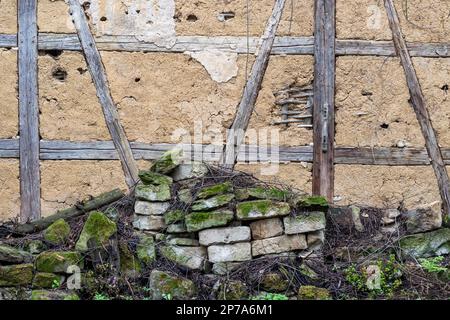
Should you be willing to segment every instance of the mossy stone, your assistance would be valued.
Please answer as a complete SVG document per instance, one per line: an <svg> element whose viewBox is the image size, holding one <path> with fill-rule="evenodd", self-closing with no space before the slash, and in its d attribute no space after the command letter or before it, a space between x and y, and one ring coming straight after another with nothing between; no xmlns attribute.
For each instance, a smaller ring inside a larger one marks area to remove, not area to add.
<svg viewBox="0 0 450 320"><path fill-rule="evenodd" d="M281 274L275 272L271 272L264 275L261 282L261 285L263 289L269 292L283 292L287 290L289 286L289 281L282 276Z"/></svg>
<svg viewBox="0 0 450 320"><path fill-rule="evenodd" d="M30 240L30 241L26 243L25 248L29 253L34 254L38 254L42 252L47 250L47 246L45 245L43 241L39 240Z"/></svg>
<svg viewBox="0 0 450 320"><path fill-rule="evenodd" d="M193 203L192 208L191 206L192 211L200 211L209 210L221 207L229 203L235 198L235 194L222 194L224 195L219 195L206 199L198 200Z"/></svg>
<svg viewBox="0 0 450 320"><path fill-rule="evenodd" d="M159 173L163 174L167 174L174 170L177 166L181 164L183 157L184 154L182 149L173 149L166 152L157 160L152 165L150 170Z"/></svg>
<svg viewBox="0 0 450 320"><path fill-rule="evenodd" d="M331 296L328 290L324 288L321 288L313 286L302 286L299 288L298 295L298 299L301 300L332 300Z"/></svg>
<svg viewBox="0 0 450 320"><path fill-rule="evenodd" d="M19 264L21 265L16 265L0 266L0 287L4 287L23 286L31 284L33 277L33 264Z"/></svg>
<svg viewBox="0 0 450 320"><path fill-rule="evenodd" d="M443 255L450 253L450 228L442 228L437 230L429 232L416 234L404 237L399 242L400 246L402 250L402 254L407 257L409 256L417 258L420 257L429 257Z"/></svg>
<svg viewBox="0 0 450 320"><path fill-rule="evenodd" d="M155 202L160 202L167 201L171 199L171 191L170 186L165 184L161 185L148 185L138 184L135 189L135 195L137 199L146 201Z"/></svg>
<svg viewBox="0 0 450 320"><path fill-rule="evenodd" d="M75 247L77 251L78 250L83 252L88 250L88 242L93 243L99 247L107 245L109 239L117 232L117 228L116 223L109 219L106 215L98 211L94 211L89 214L89 216L84 225L82 231L78 240Z"/></svg>
<svg viewBox="0 0 450 320"><path fill-rule="evenodd" d="M297 200L297 208L302 209L323 209L321 210L327 209L329 205L327 200L325 197L321 196L306 196L308 197L303 197Z"/></svg>
<svg viewBox="0 0 450 320"><path fill-rule="evenodd" d="M246 285L246 284L241 281L237 280L231 280L221 284L219 290L217 299L222 300L244 300L248 298L248 289Z"/></svg>
<svg viewBox="0 0 450 320"><path fill-rule="evenodd" d="M156 257L156 251L154 239L152 236L142 234L140 235L139 236L139 241L136 247L136 253L138 258L144 265L148 266L155 261Z"/></svg>
<svg viewBox="0 0 450 320"><path fill-rule="evenodd" d="M222 226L226 225L233 220L234 215L232 211L228 210L215 210L217 211L205 212L194 212L190 214L186 215L185 220L186 227L188 232L193 232L209 228Z"/></svg>
<svg viewBox="0 0 450 320"><path fill-rule="evenodd" d="M190 280L177 276L164 272L157 270L152 270L150 277L150 288L153 300L160 300L169 297L176 300L185 300L194 298L196 294L196 288L194 283Z"/></svg>
<svg viewBox="0 0 450 320"><path fill-rule="evenodd" d="M33 285L33 288L48 289L55 289L59 288L63 284L64 278L64 276L52 273L49 273L39 272L35 274L32 285Z"/></svg>
<svg viewBox="0 0 450 320"><path fill-rule="evenodd" d="M247 192L249 196L250 197L260 199L264 199L280 201L287 201L291 195L292 194L288 191L287 191L272 187L255 187L251 188L247 188Z"/></svg>
<svg viewBox="0 0 450 320"><path fill-rule="evenodd" d="M126 242L120 242L119 244L120 264L120 268L121 274L126 276L127 277L134 278L138 276L141 270L141 266L138 259L137 259L129 248Z"/></svg>
<svg viewBox="0 0 450 320"><path fill-rule="evenodd" d="M193 202L193 198L191 190L187 188L186 188L178 191L178 197L179 201L180 201L185 204L189 204Z"/></svg>
<svg viewBox="0 0 450 320"><path fill-rule="evenodd" d="M56 245L60 245L65 243L68 239L70 235L71 231L70 225L63 219L62 218L57 220L53 223L45 230L44 235L44 239L50 243Z"/></svg>
<svg viewBox="0 0 450 320"><path fill-rule="evenodd" d="M211 186L205 187L200 190L197 195L197 199L205 199L214 196L233 192L233 185L229 182L222 182L224 183L216 184Z"/></svg>
<svg viewBox="0 0 450 320"><path fill-rule="evenodd" d="M178 222L183 221L185 217L185 213L181 210L177 209L175 210L171 210L165 213L164 215L165 223L168 225Z"/></svg>
<svg viewBox="0 0 450 320"><path fill-rule="evenodd" d="M76 293L68 291L51 290L53 291L45 290L33 290L31 294L31 300L80 300L79 296Z"/></svg>
<svg viewBox="0 0 450 320"><path fill-rule="evenodd" d="M146 171L140 171L139 173L139 177L144 185L172 185L173 181L174 180L170 177L150 170Z"/></svg>
<svg viewBox="0 0 450 320"><path fill-rule="evenodd" d="M173 245L167 245L159 247L159 251L162 256L171 261L179 265L189 269L196 270L202 270L205 268L207 257L206 249L203 247L188 247Z"/></svg>
<svg viewBox="0 0 450 320"><path fill-rule="evenodd" d="M243 220L251 220L267 218L269 217L284 216L289 214L291 210L289 204L284 202L278 202L270 200L255 200L253 201L249 201L238 203L236 206L236 210L238 219Z"/></svg>
<svg viewBox="0 0 450 320"><path fill-rule="evenodd" d="M66 273L69 266L75 265L81 268L83 267L83 258L79 252L65 251L46 251L38 255L35 262L35 267L37 271L49 273Z"/></svg>
<svg viewBox="0 0 450 320"><path fill-rule="evenodd" d="M6 245L0 245L0 263L5 262L11 264L15 263L16 264L26 262L32 262L33 258L33 256L28 252Z"/></svg>

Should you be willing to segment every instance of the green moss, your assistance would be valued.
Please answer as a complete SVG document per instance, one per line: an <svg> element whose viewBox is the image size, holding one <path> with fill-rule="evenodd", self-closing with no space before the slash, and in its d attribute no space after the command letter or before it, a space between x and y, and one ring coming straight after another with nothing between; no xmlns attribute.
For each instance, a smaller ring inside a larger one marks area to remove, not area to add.
<svg viewBox="0 0 450 320"><path fill-rule="evenodd" d="M171 199L171 191L169 185L148 185L138 184L135 189L135 195L137 199L147 201L167 201Z"/></svg>
<svg viewBox="0 0 450 320"><path fill-rule="evenodd" d="M289 281L287 280L281 275L279 273L271 272L272 273L265 274L261 282L261 285L264 290L271 292L283 292L287 290L289 286Z"/></svg>
<svg viewBox="0 0 450 320"><path fill-rule="evenodd" d="M78 240L76 244L76 250L83 251L88 251L88 242L91 241L97 246L100 247L106 245L108 241L117 231L116 223L107 218L102 212L94 211L90 213L88 218L83 227L83 229Z"/></svg>
<svg viewBox="0 0 450 320"><path fill-rule="evenodd" d="M29 253L7 245L0 245L0 262L6 262L11 264L16 263L30 262L33 260L33 256Z"/></svg>
<svg viewBox="0 0 450 320"><path fill-rule="evenodd" d="M190 189L182 189L178 191L178 199L182 202L186 204L188 204L192 203L193 199L192 197L192 193Z"/></svg>
<svg viewBox="0 0 450 320"><path fill-rule="evenodd" d="M246 220L255 219L274 216L282 216L290 214L290 207L288 203L282 202L276 202L269 200L256 200L254 201L250 201L238 203L236 206L237 213L237 217L242 220Z"/></svg>
<svg viewBox="0 0 450 320"><path fill-rule="evenodd" d="M282 190L276 188L270 187L256 187L252 188L248 188L247 191L249 195L250 196L254 198L263 199L282 201L287 201L291 195L292 194L288 191Z"/></svg>
<svg viewBox="0 0 450 320"><path fill-rule="evenodd" d="M209 210L224 206L225 205L229 203L235 198L235 194L225 194L221 195L218 195L207 199L199 200L195 201L191 207L192 211L198 211Z"/></svg>
<svg viewBox="0 0 450 320"><path fill-rule="evenodd" d="M189 214L185 217L185 222L188 232L193 232L208 228L222 226L226 225L233 219L234 215L232 211L226 210L216 210L218 211L206 212L196 212Z"/></svg>
<svg viewBox="0 0 450 320"><path fill-rule="evenodd" d="M123 242L119 242L120 263L120 267L121 273L127 277L131 277L133 278L138 276L140 271L141 271L141 267L139 261L130 250L128 247L127 243Z"/></svg>
<svg viewBox="0 0 450 320"><path fill-rule="evenodd" d="M310 209L311 208L318 208L316 209L323 208L328 208L328 202L326 198L322 196L307 196L309 197L301 198L297 203L297 207L301 209L304 208Z"/></svg>
<svg viewBox="0 0 450 320"><path fill-rule="evenodd" d="M165 222L167 225L182 221L184 220L185 214L182 210L176 209L178 210L171 210L165 213L164 216Z"/></svg>
<svg viewBox="0 0 450 320"><path fill-rule="evenodd" d="M76 293L63 291L58 291L38 290L33 290L31 296L31 300L80 300L79 296Z"/></svg>
<svg viewBox="0 0 450 320"><path fill-rule="evenodd" d="M320 288L313 286L301 286L298 293L298 299L303 300L330 300L332 299L330 294L328 290L324 288Z"/></svg>
<svg viewBox="0 0 450 320"><path fill-rule="evenodd" d="M39 240L31 240L27 242L25 246L25 250L32 254L38 254L46 250L47 250L47 246L45 245L43 241Z"/></svg>
<svg viewBox="0 0 450 320"><path fill-rule="evenodd" d="M31 284L33 277L33 264L22 264L20 265L0 266L0 287L18 286L22 286Z"/></svg>
<svg viewBox="0 0 450 320"><path fill-rule="evenodd" d="M150 171L140 171L139 173L139 177L144 184L147 185L172 185L173 181L171 177L158 173L148 170Z"/></svg>
<svg viewBox="0 0 450 320"><path fill-rule="evenodd" d="M176 276L157 270L153 270L150 276L150 290L152 294L152 299L156 300L160 300L169 297L172 299L182 300L183 299L190 299L194 297L196 293L196 289L193 282L187 279Z"/></svg>
<svg viewBox="0 0 450 320"><path fill-rule="evenodd" d="M435 231L423 233L416 234L404 237L399 242L400 246L402 250L402 254L407 257L409 256L416 257L429 257L433 256L444 255L450 253L450 228L442 228Z"/></svg>
<svg viewBox="0 0 450 320"><path fill-rule="evenodd" d="M44 233L44 239L52 244L56 245L60 245L65 243L68 239L71 231L70 225L63 219L62 218L57 220L46 229Z"/></svg>
<svg viewBox="0 0 450 320"><path fill-rule="evenodd" d="M183 158L183 150L181 149L172 149L163 154L159 159L155 161L150 170L159 173L164 174L168 174L180 164Z"/></svg>
<svg viewBox="0 0 450 320"><path fill-rule="evenodd" d="M231 183L229 182L226 182L222 183L203 188L198 192L197 197L199 199L203 199L222 194L233 192L233 187Z"/></svg>
<svg viewBox="0 0 450 320"><path fill-rule="evenodd" d="M218 297L219 300L243 300L247 298L248 298L248 291L247 286L243 282L236 280L231 280L226 282L221 285L219 290Z"/></svg>
<svg viewBox="0 0 450 320"><path fill-rule="evenodd" d="M60 288L64 280L63 276L52 273L47 273L39 272L35 274L32 285L33 285L33 288L52 289Z"/></svg>
<svg viewBox="0 0 450 320"><path fill-rule="evenodd" d="M54 251L47 251L38 255L35 262L35 266L37 271L49 273L65 273L70 265L75 265L81 268L83 267L83 258L79 252L61 251L60 252Z"/></svg>
<svg viewBox="0 0 450 320"><path fill-rule="evenodd" d="M137 257L143 264L147 266L154 262L156 258L156 252L155 245L153 237L148 235L142 234L143 235L139 235L139 241L136 248Z"/></svg>

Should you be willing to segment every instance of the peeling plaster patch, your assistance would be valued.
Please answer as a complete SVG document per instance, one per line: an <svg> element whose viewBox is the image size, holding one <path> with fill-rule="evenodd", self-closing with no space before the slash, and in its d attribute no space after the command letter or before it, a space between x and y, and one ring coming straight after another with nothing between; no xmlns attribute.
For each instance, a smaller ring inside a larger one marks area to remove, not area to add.
<svg viewBox="0 0 450 320"><path fill-rule="evenodd" d="M91 17L92 24L95 30L97 36L135 36L139 41L152 42L159 46L170 48L176 43L175 22L173 18L175 14L175 0L124 0L120 1L114 0L92 0L88 11Z"/></svg>
<svg viewBox="0 0 450 320"><path fill-rule="evenodd" d="M207 71L210 75L213 80L220 83L227 82L238 75L238 69L237 60L238 56L237 53L229 52L225 52L220 50L210 49L201 51L197 52L184 52L188 55L195 59L202 64Z"/></svg>

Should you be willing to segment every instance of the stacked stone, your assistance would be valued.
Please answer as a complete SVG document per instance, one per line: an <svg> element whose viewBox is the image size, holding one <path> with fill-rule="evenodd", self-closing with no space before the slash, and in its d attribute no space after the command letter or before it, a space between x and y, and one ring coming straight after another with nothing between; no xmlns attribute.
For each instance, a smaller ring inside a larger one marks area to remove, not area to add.
<svg viewBox="0 0 450 320"><path fill-rule="evenodd" d="M211 265L213 273L222 274L255 257L289 253L299 253L303 251L319 249L324 240L325 215L322 209L326 209L328 205L324 198L295 195L291 192L272 187L252 187L235 189L229 181L205 186L194 193L193 188L208 172L208 168L202 163L180 164L176 161L167 161L174 156L172 151L156 162L149 171L140 173L142 183L136 187L135 224L136 229L164 233L161 237L163 244L159 246L159 252L163 257L184 267L195 270L208 270ZM169 210L171 197L170 190L173 182L177 183L177 201L185 204L187 210Z"/></svg>

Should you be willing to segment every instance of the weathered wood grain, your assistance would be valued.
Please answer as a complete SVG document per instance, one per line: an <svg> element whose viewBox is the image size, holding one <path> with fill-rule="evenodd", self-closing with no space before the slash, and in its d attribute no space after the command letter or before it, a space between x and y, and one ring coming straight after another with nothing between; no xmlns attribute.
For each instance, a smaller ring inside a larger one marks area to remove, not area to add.
<svg viewBox="0 0 450 320"><path fill-rule="evenodd" d="M416 114L422 133L424 137L427 151L438 182L439 190L443 205L444 210L450 217L450 205L449 178L438 142L427 108L427 104L424 96L416 73L401 29L397 12L392 0L385 0L384 2L390 26L393 36L394 42L404 70L410 94L410 102Z"/></svg>
<svg viewBox="0 0 450 320"><path fill-rule="evenodd" d="M335 39L336 27L335 29L336 0L315 0L315 51L314 56L315 60L314 75L314 97L313 120L313 142L314 146L313 177L312 183L313 189L313 194L326 196L329 201L333 201L334 187L334 147L335 125L334 109L335 105L335 78L336 70Z"/></svg>
<svg viewBox="0 0 450 320"><path fill-rule="evenodd" d="M387 165L396 166L417 166L430 165L430 160L426 149L417 148L359 147L353 147L337 146L335 150L335 164ZM112 141L73 142L75 141L42 140L40 144L40 160L120 160ZM164 152L179 146L174 144L152 144L137 142L130 142L135 160L154 160L160 157ZM278 162L313 162L313 148L309 146L289 147L281 146L277 148L279 152ZM267 147L242 145L238 157L238 162L251 161L265 161L277 151ZM181 145L182 149L193 158L194 150L203 150L205 162L218 162L223 148L219 145L204 145L200 147L196 145ZM0 139L0 158L19 159L19 141L15 139ZM445 165L450 165L450 148L442 150Z"/></svg>
<svg viewBox="0 0 450 320"><path fill-rule="evenodd" d="M228 131L226 144L220 163L225 167L229 169L233 169L237 159L240 147L244 139L245 135L261 86L268 64L277 29L281 19L286 0L276 0L273 9L266 26L262 39L262 43L255 61L252 68L249 78L246 83L241 100L237 109L233 123Z"/></svg>
<svg viewBox="0 0 450 320"><path fill-rule="evenodd" d="M106 74L102 60L89 27L84 11L78 0L69 0L70 11L83 51L87 64L93 80L100 103L102 107L106 123L120 159L125 176L126 182L130 189L135 185L138 180L138 171L137 166L133 157L132 151L124 130L119 121L119 116L111 95Z"/></svg>
<svg viewBox="0 0 450 320"><path fill-rule="evenodd" d="M182 53L186 51L194 52L209 49L225 50L242 54L247 54L247 38L239 36L219 36L215 37L199 36L178 36L175 44L172 48L160 47L152 43L140 41L131 36L103 36L95 38L98 49L102 51L153 52ZM396 56L395 47L393 41L375 41L355 39L336 39L336 55L340 56L351 55L374 56ZM275 37L271 55L314 55L314 37ZM39 50L58 50L81 51L81 45L76 34L39 33L38 44ZM450 43L423 43L411 42L406 44L412 57L450 57ZM17 37L13 34L0 34L0 48L12 48L17 47ZM250 36L249 43L249 53L254 54L257 49L259 38Z"/></svg>
<svg viewBox="0 0 450 320"><path fill-rule="evenodd" d="M37 16L37 0L22 0L18 2L18 63L19 85L18 89L19 93L19 124L20 140L19 144L20 166L20 188L21 198L20 221L25 223L40 218L41 213L40 208L40 175L39 152L39 116L38 93L38 77Z"/></svg>

